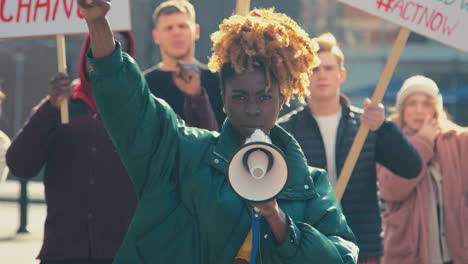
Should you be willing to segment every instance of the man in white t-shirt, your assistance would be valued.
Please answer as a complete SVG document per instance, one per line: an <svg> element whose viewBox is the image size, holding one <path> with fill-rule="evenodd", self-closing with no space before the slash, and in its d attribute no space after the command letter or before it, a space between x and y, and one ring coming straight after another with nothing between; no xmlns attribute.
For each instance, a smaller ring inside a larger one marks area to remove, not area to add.
<svg viewBox="0 0 468 264"><path fill-rule="evenodd" d="M321 133L325 150L326 155L327 169L330 181L333 187L337 182L337 178L335 156L335 145L338 126L340 120L342 115L342 111L340 110L335 113L328 115L313 115L316 121Z"/></svg>
<svg viewBox="0 0 468 264"><path fill-rule="evenodd" d="M344 56L332 34L327 33L318 37L319 49L318 53L321 63L314 71L310 78L310 96L306 98L307 105L282 118L285 122L280 124L294 136L301 146L310 166L322 168L328 170L330 182L334 186L353 142L358 129L361 123L367 125L371 130L366 140L351 177L341 202L344 213L351 228L356 236L360 250L359 263L378 264L383 253L380 212L377 195L376 163L379 163L404 178L412 178L417 176L421 168L421 160L417 152L393 122L385 121L384 108L382 104L374 104L369 99L365 99L362 110L351 106L348 99L340 93L340 86L346 81L346 70L344 66Z"/></svg>

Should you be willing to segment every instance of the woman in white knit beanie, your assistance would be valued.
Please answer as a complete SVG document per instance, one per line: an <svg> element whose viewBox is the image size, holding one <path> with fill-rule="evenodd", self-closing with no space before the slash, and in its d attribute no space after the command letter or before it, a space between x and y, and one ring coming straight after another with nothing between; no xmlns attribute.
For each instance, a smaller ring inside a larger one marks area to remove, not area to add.
<svg viewBox="0 0 468 264"><path fill-rule="evenodd" d="M383 215L385 253L383 259L385 264L403 264L407 263L434 264L452 263L457 264L468 263L468 130L457 125L447 119L447 115L443 109L443 100L437 84L433 80L423 76L418 75L409 78L404 82L397 96L395 114L391 117L402 129L416 148L421 156L423 163L423 167L418 177L408 180L397 176L383 167L378 166L378 177L381 197L386 201L386 210Z"/></svg>
<svg viewBox="0 0 468 264"><path fill-rule="evenodd" d="M418 131L422 126L424 118L421 121L421 117L426 117L429 119L434 120L437 125L442 125L439 123L446 121L447 117L446 113L443 109L443 99L437 84L431 79L420 75L416 75L406 79L397 95L396 102L396 114L391 117L398 123L400 127L408 126L411 129ZM421 106L421 108L417 108L417 106ZM434 127L437 131L437 126ZM421 104L417 104L418 101Z"/></svg>

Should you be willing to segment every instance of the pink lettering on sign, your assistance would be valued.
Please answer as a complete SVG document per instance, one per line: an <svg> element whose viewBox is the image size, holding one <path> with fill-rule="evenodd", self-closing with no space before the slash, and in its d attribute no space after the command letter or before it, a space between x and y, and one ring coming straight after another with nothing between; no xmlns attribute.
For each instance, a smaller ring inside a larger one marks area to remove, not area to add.
<svg viewBox="0 0 468 264"><path fill-rule="evenodd" d="M377 8L387 13L396 14L400 16L404 20L417 25L422 25L431 31L441 33L447 36L451 36L452 34L457 28L460 23L458 19L455 21L448 16L441 12L432 8L414 2L410 0L376 0Z"/></svg>
<svg viewBox="0 0 468 264"><path fill-rule="evenodd" d="M72 9L74 2L74 0L71 0L71 2L69 6L68 7L67 0L64 0L62 1L63 5L63 12L64 10L67 17L68 18L70 18ZM60 0L56 0L56 3L54 7L53 18L51 18L55 21L58 9L60 2Z"/></svg>
<svg viewBox="0 0 468 264"><path fill-rule="evenodd" d="M13 20L13 15L10 14L10 16L6 17L5 12L5 8L6 0L0 0L0 21L5 22L9 22Z"/></svg>
<svg viewBox="0 0 468 264"><path fill-rule="evenodd" d="M43 3L42 4L40 0L38 2L37 0L34 10L34 16L33 20L36 21L37 17L38 10L41 8L45 8L46 11L45 18L46 23L49 19L50 5L50 0L44 0L45 2Z"/></svg>
<svg viewBox="0 0 468 264"><path fill-rule="evenodd" d="M24 23L28 24L32 22L42 21L43 22L56 21L58 16L65 17L68 19L76 18L83 19L83 17L80 13L75 0L0 0L0 22L5 23ZM76 13L72 12L76 8Z"/></svg>
<svg viewBox="0 0 468 264"><path fill-rule="evenodd" d="M20 21L21 13L22 15L22 10L25 9L27 10L26 17L26 23L28 23L30 22L31 0L30 0L26 3L24 3L24 0L19 0L19 2L17 12L16 22L18 22Z"/></svg>

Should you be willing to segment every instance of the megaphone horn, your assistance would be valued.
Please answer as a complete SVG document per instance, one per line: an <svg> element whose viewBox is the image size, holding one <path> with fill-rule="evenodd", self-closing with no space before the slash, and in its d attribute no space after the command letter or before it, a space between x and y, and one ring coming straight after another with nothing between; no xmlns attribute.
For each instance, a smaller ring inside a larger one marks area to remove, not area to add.
<svg viewBox="0 0 468 264"><path fill-rule="evenodd" d="M256 130L246 141L234 155L229 163L227 175L230 184L233 189L238 195L247 200L255 202L263 202L275 198L283 189L286 185L288 177L288 170L286 161L282 152L279 148L272 144L270 139L260 130Z"/></svg>
<svg viewBox="0 0 468 264"><path fill-rule="evenodd" d="M254 148L249 150L244 154L243 159L243 163L244 167L248 170L255 179L262 179L268 171L272 168L274 160L273 156L270 152L263 148Z"/></svg>

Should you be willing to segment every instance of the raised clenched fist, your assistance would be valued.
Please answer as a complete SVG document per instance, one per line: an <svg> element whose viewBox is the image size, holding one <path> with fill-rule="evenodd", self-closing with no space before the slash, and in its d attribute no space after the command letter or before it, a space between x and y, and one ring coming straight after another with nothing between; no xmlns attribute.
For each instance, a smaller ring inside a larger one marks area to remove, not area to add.
<svg viewBox="0 0 468 264"><path fill-rule="evenodd" d="M111 6L110 0L78 0L78 5L81 13L84 18L89 22L90 22L104 18L109 10L110 10Z"/></svg>

